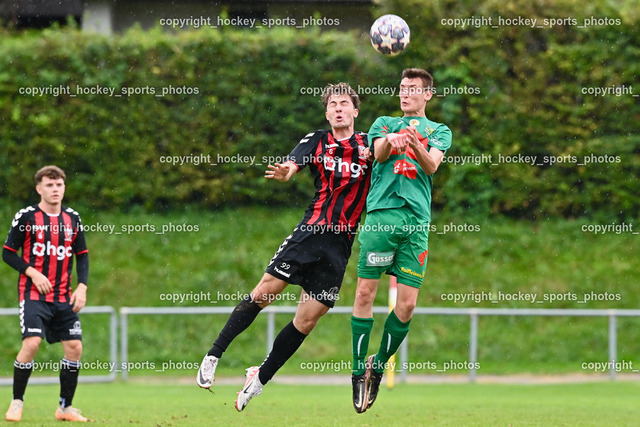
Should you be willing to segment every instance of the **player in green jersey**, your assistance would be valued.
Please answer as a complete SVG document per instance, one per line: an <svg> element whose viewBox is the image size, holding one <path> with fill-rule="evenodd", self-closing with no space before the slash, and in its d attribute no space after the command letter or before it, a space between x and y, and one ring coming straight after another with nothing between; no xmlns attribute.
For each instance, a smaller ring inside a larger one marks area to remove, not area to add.
<svg viewBox="0 0 640 427"><path fill-rule="evenodd" d="M370 128L369 135L375 159L373 166L370 191L367 198L367 216L358 236L361 244L358 268L358 281L351 324L354 363L352 379L354 407L359 414L371 407L376 398L385 365L407 335L420 288L426 271L428 234L431 217L431 194L434 174L451 144L451 131L447 126L426 119L425 106L432 96L433 78L426 70L415 68L403 70L399 94L404 117L379 117ZM396 276L398 284L396 306L387 317L378 354L370 356L365 360L374 319L372 309L380 278L383 273Z"/></svg>

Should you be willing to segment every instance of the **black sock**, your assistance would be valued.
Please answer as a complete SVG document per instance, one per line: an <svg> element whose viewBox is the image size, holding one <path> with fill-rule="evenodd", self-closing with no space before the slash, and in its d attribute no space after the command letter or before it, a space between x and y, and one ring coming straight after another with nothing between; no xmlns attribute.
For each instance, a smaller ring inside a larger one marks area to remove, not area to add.
<svg viewBox="0 0 640 427"><path fill-rule="evenodd" d="M273 345L273 349L260 367L259 376L260 381L263 385L267 383L284 364L297 350L307 336L296 329L292 321L283 328L275 339Z"/></svg>
<svg viewBox="0 0 640 427"><path fill-rule="evenodd" d="M21 363L16 360L14 363L13 395L13 399L24 400L24 394L31 374L33 370L33 361L28 363Z"/></svg>
<svg viewBox="0 0 640 427"><path fill-rule="evenodd" d="M252 323L262 309L258 304L254 302L250 294L236 306L222 330L209 351L208 355L220 358L231 342Z"/></svg>
<svg viewBox="0 0 640 427"><path fill-rule="evenodd" d="M60 405L65 408L71 406L77 385L80 366L80 361L70 361L64 358L61 360L60 379Z"/></svg>

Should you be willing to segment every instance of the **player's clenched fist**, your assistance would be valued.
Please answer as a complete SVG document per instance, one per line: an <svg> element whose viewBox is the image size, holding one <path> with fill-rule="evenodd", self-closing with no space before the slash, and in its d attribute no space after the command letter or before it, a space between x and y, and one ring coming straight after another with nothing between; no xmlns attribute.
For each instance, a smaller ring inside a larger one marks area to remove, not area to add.
<svg viewBox="0 0 640 427"><path fill-rule="evenodd" d="M388 142L391 146L393 150L399 153L405 152L408 144L408 139L407 135L403 134L390 134L386 137Z"/></svg>
<svg viewBox="0 0 640 427"><path fill-rule="evenodd" d="M409 126L406 128L408 132L409 133L405 134L407 137L407 142L410 147L414 149L420 144L420 139L418 135L418 132L415 126Z"/></svg>

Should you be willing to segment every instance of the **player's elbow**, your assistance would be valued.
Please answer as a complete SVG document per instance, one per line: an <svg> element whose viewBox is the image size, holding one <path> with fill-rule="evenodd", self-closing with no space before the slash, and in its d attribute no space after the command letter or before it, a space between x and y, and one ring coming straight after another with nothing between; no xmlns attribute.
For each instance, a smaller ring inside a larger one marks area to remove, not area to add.
<svg viewBox="0 0 640 427"><path fill-rule="evenodd" d="M428 175L432 175L433 174L437 171L438 167L438 165L424 165L423 168L424 172Z"/></svg>
<svg viewBox="0 0 640 427"><path fill-rule="evenodd" d="M15 253L6 248L3 248L2 253L2 259L5 263L10 264L12 257Z"/></svg>
<svg viewBox="0 0 640 427"><path fill-rule="evenodd" d="M378 163L382 163L384 162L389 158L389 154L387 153L381 153L377 152L374 154L374 158Z"/></svg>

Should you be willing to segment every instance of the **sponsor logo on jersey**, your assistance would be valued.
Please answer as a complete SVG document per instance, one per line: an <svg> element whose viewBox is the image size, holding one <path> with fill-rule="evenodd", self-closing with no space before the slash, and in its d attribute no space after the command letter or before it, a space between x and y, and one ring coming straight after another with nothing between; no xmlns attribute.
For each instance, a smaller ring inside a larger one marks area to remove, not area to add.
<svg viewBox="0 0 640 427"><path fill-rule="evenodd" d="M291 266L290 264L285 262L281 262L278 267L274 267L274 270L280 274L288 278L292 275L289 273L282 270L286 270L289 271Z"/></svg>
<svg viewBox="0 0 640 427"><path fill-rule="evenodd" d="M69 334L72 335L80 335L82 334L82 330L80 321L76 321L73 326L73 328L69 329Z"/></svg>
<svg viewBox="0 0 640 427"><path fill-rule="evenodd" d="M362 175L364 166L357 163L348 162L341 159L343 158L326 156L323 158L323 162L325 169L333 171L339 171L345 173L350 173L352 178L357 178Z"/></svg>
<svg viewBox="0 0 640 427"><path fill-rule="evenodd" d="M397 160L394 165L394 174L403 175L411 179L417 179L417 167L412 163L403 159L401 160Z"/></svg>
<svg viewBox="0 0 640 427"><path fill-rule="evenodd" d="M432 136L431 142L430 142L432 146L439 149L444 150L444 146L437 138L433 137Z"/></svg>
<svg viewBox="0 0 640 427"><path fill-rule="evenodd" d="M68 227L64 227L65 239L65 241L70 242L72 241L72 230Z"/></svg>
<svg viewBox="0 0 640 427"><path fill-rule="evenodd" d="M369 158L372 157L371 153L371 149L365 145L358 146L359 154L359 159L366 160L364 161L369 162Z"/></svg>
<svg viewBox="0 0 640 427"><path fill-rule="evenodd" d="M410 126L412 126L417 127L420 123L421 122L417 119L411 119L410 122Z"/></svg>
<svg viewBox="0 0 640 427"><path fill-rule="evenodd" d="M42 333L42 330L39 328L27 328L27 332L32 333Z"/></svg>
<svg viewBox="0 0 640 427"><path fill-rule="evenodd" d="M72 248L63 246L53 246L49 240L46 244L42 243L35 243L33 247L33 254L37 256L44 256L46 252L46 254L50 256L56 256L58 260L62 260L66 257L68 258L72 256Z"/></svg>
<svg viewBox="0 0 640 427"><path fill-rule="evenodd" d="M367 252L366 263L367 266L388 266L392 264L394 259L394 252Z"/></svg>
<svg viewBox="0 0 640 427"><path fill-rule="evenodd" d="M428 250L425 250L424 252L420 254L418 258L420 263L420 266L423 266L427 257L428 253Z"/></svg>
<svg viewBox="0 0 640 427"><path fill-rule="evenodd" d="M339 300L339 294L338 296L339 288L337 287L332 287L327 291L326 289L319 293L315 293L311 291L309 292L309 296L314 299L318 301L330 301L335 302Z"/></svg>
<svg viewBox="0 0 640 427"><path fill-rule="evenodd" d="M424 278L425 273L424 272L421 274L414 271L408 268L402 267L401 266L401 271L407 274L420 278Z"/></svg>
<svg viewBox="0 0 640 427"><path fill-rule="evenodd" d="M287 273L281 270L278 267L274 267L274 270L278 273L284 276L285 277L289 278L291 274L289 273Z"/></svg>

